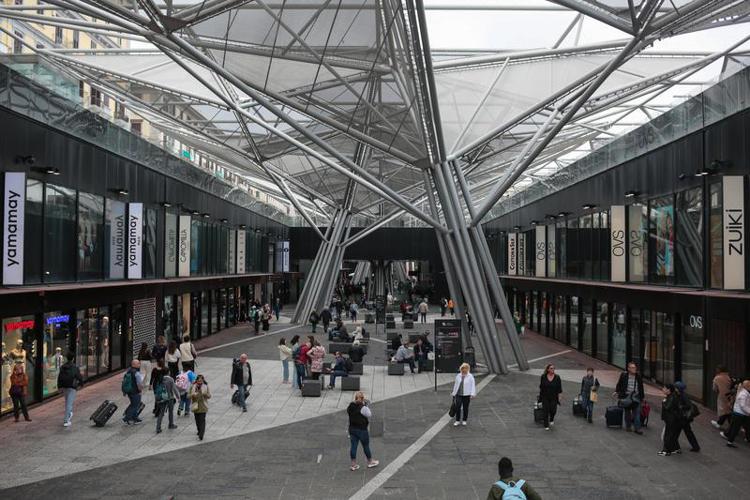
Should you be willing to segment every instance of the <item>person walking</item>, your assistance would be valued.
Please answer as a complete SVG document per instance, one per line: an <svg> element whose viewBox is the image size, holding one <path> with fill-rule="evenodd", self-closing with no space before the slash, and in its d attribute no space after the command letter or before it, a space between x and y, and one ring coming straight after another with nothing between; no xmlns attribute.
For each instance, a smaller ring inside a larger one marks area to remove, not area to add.
<svg viewBox="0 0 750 500"><path fill-rule="evenodd" d="M150 373L152 369L152 363L153 357L151 351L148 347L148 343L143 342L139 351L137 358L140 362L140 371L143 378L143 386L146 387L148 386L148 381Z"/></svg>
<svg viewBox="0 0 750 500"><path fill-rule="evenodd" d="M312 334L316 333L316 329L318 321L319 321L319 317L318 313L314 310L310 312L309 321L311 323L312 327Z"/></svg>
<svg viewBox="0 0 750 500"><path fill-rule="evenodd" d="M425 299L424 298L418 306L418 311L420 315L420 322L422 323L426 323L427 321L426 320L429 307Z"/></svg>
<svg viewBox="0 0 750 500"><path fill-rule="evenodd" d="M332 315L330 310L328 307L324 307L322 311L321 311L319 315L319 319L322 323L323 328L325 333L327 333L329 328L330 323L332 320Z"/></svg>
<svg viewBox="0 0 750 500"><path fill-rule="evenodd" d="M448 303L446 298L444 297L442 297L440 302L441 312L441 317L444 317L447 309Z"/></svg>
<svg viewBox="0 0 750 500"><path fill-rule="evenodd" d="M247 412L246 401L246 393L252 385L252 373L247 354L243 353L239 358L234 360L230 380L230 390L237 386L237 404L242 408L242 412Z"/></svg>
<svg viewBox="0 0 750 500"><path fill-rule="evenodd" d="M69 351L66 355L66 363L63 364L58 375L57 386L63 391L65 402L65 409L64 426L68 427L72 424L73 408L77 392L83 385L83 378L79 368L74 362L75 354Z"/></svg>
<svg viewBox="0 0 750 500"><path fill-rule="evenodd" d="M661 456L669 456L675 453L681 453L678 439L681 428L679 423L680 417L679 400L680 398L673 384L667 384L662 390L664 394L662 405L661 417L664 422L663 441L662 450L657 453Z"/></svg>
<svg viewBox="0 0 750 500"><path fill-rule="evenodd" d="M167 364L169 375L174 379L179 371L179 363L181 356L180 350L177 347L177 343L174 341L170 341L167 351L165 355L165 360Z"/></svg>
<svg viewBox="0 0 750 500"><path fill-rule="evenodd" d="M470 372L470 365L464 362L460 367L459 372L455 379L452 394L455 400L456 410L454 426L462 425L466 427L467 423L470 400L476 396L476 386L474 377Z"/></svg>
<svg viewBox="0 0 750 500"><path fill-rule="evenodd" d="M700 447L696 437L691 428L691 423L697 414L693 411L693 404L688 397L685 384L681 381L677 381L674 385L679 397L679 417L678 421L679 427L678 433L683 432L691 445L690 452L700 452Z"/></svg>
<svg viewBox="0 0 750 500"><path fill-rule="evenodd" d="M736 395L732 413L730 428L728 433L721 432L721 436L727 440L726 446L736 448L734 441L739 433L741 427L745 429L745 439L750 443L750 380L744 380Z"/></svg>
<svg viewBox="0 0 750 500"><path fill-rule="evenodd" d="M541 496L524 480L519 478L513 474L513 465L511 460L507 457L502 457L498 463L498 473L500 477L499 481L493 484L487 496L487 500L501 500L504 498L512 498L519 499L524 498L528 500L541 500ZM510 492L507 497L505 495Z"/></svg>
<svg viewBox="0 0 750 500"><path fill-rule="evenodd" d="M551 426L554 426L554 419L556 414L557 408L561 401L562 391L562 386L560 377L555 372L555 366L549 363L545 368L544 372L541 377L539 398L542 404L544 415L544 427L546 431L550 430Z"/></svg>
<svg viewBox="0 0 750 500"><path fill-rule="evenodd" d="M254 333L256 336L259 334L260 328L261 315L260 308L254 305L251 312L254 328Z"/></svg>
<svg viewBox="0 0 750 500"><path fill-rule="evenodd" d="M28 393L28 377L24 370L24 364L14 364L10 380L9 396L11 397L13 406L14 421L19 423L19 416L22 412L25 421L31 422L25 400Z"/></svg>
<svg viewBox="0 0 750 500"><path fill-rule="evenodd" d="M267 303L262 309L261 317L262 329L265 332L269 330L269 326L271 315L270 307Z"/></svg>
<svg viewBox="0 0 750 500"><path fill-rule="evenodd" d="M313 379L318 381L323 370L323 361L326 354L325 348L322 347L319 341L314 341L313 346L307 353L307 355L310 360L310 371Z"/></svg>
<svg viewBox="0 0 750 500"><path fill-rule="evenodd" d="M624 410L624 416L627 432L631 432L633 427L635 434L642 435L641 424L641 404L645 395L642 378L638 372L637 364L631 361L627 366L627 371L621 374L617 383L615 393L612 395L618 399L618 403Z"/></svg>
<svg viewBox="0 0 750 500"><path fill-rule="evenodd" d="M175 429L178 427L174 423L174 410L175 402L180 399L180 394L175 382L171 376L165 376L162 381L162 385L164 389L163 393L160 395L159 408L157 413L156 432L158 434L162 432L161 426L164 414L168 412L168 420L169 422L168 429Z"/></svg>
<svg viewBox="0 0 750 500"><path fill-rule="evenodd" d="M190 410L190 404L188 396L188 393L190 386L195 376L193 371L187 371L189 372L182 371L178 376L175 382L179 393L180 399L177 412L178 416L182 415L189 416ZM193 379L191 381L191 375Z"/></svg>
<svg viewBox="0 0 750 500"><path fill-rule="evenodd" d="M165 364L165 359L163 358L158 360L155 367L152 370L151 375L150 386L152 391L156 394L157 389L161 384L164 376L169 375L169 371ZM155 418L157 415L158 410L157 403L156 399L155 397L154 406L152 412Z"/></svg>
<svg viewBox="0 0 750 500"><path fill-rule="evenodd" d="M350 306L350 315L352 323L357 321L358 311L358 306L356 302L354 301L353 300Z"/></svg>
<svg viewBox="0 0 750 500"><path fill-rule="evenodd" d="M280 359L282 366L282 373L283 377L282 384L289 384L289 363L292 356L292 349L288 346L287 346L285 338L281 338L278 346Z"/></svg>
<svg viewBox="0 0 750 500"><path fill-rule="evenodd" d="M195 360L197 357L197 353L195 348L191 341L190 336L187 334L183 336L182 342L179 347L180 357L183 372L191 371L195 371Z"/></svg>
<svg viewBox="0 0 750 500"><path fill-rule="evenodd" d="M140 360L133 360L129 369L125 372L121 386L121 390L124 395L128 397L129 403L125 410L123 418L123 422L128 425L138 424L142 422L138 415L142 398L142 393L144 386L144 378L141 372Z"/></svg>
<svg viewBox="0 0 750 500"><path fill-rule="evenodd" d="M203 441L206 425L206 416L208 409L208 401L211 397L209 387L203 375L201 374L196 377L195 383L191 386L189 393L191 404L191 409L194 415L199 440Z"/></svg>
<svg viewBox="0 0 750 500"><path fill-rule="evenodd" d="M273 311L276 318L277 323L278 322L280 317L281 305L280 298L277 297L274 302Z"/></svg>
<svg viewBox="0 0 750 500"><path fill-rule="evenodd" d="M359 444L360 442L368 462L367 467L371 468L379 466L379 461L373 459L369 446L369 419L372 418L372 412L363 392L359 391L354 395L354 401L350 403L347 409L349 420L348 432L350 437L350 455L351 461L350 470L355 471L360 468L356 459Z"/></svg>
<svg viewBox="0 0 750 500"><path fill-rule="evenodd" d="M160 360L164 360L167 349L167 345L165 337L161 334L157 339L157 343L153 346L152 351L152 361L157 362Z"/></svg>
<svg viewBox="0 0 750 500"><path fill-rule="evenodd" d="M450 315L453 316L454 316L454 309L455 305L453 299L451 298L449 298L447 303L447 307Z"/></svg>
<svg viewBox="0 0 750 500"><path fill-rule="evenodd" d="M597 392L600 386L598 379L594 377L594 369L590 367L587 370L587 374L582 378L581 387L581 392L580 394L582 405L585 411L585 416L589 424L592 423L593 410L594 404L598 399L598 396Z"/></svg>
<svg viewBox="0 0 750 500"><path fill-rule="evenodd" d="M731 418L733 404L732 387L732 380L726 368L722 365L716 366L716 374L712 382L712 390L716 393L717 407L717 420L711 420L711 425L720 430L725 422Z"/></svg>

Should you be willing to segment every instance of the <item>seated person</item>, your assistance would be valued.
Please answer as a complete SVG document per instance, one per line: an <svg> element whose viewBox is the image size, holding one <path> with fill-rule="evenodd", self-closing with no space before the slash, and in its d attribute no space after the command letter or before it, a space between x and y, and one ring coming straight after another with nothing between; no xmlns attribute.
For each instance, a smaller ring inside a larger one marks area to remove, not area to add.
<svg viewBox="0 0 750 500"><path fill-rule="evenodd" d="M362 362L365 354L364 350L361 346L359 341L355 340L350 350L349 355L349 359L353 362Z"/></svg>
<svg viewBox="0 0 750 500"><path fill-rule="evenodd" d="M425 343L425 338L420 336L417 341L413 348L418 368L418 372L422 371L424 363L428 358L428 354L431 350L431 346L429 343Z"/></svg>
<svg viewBox="0 0 750 500"><path fill-rule="evenodd" d="M357 326L354 332L353 341L357 341L361 342L364 338L364 336L361 328Z"/></svg>
<svg viewBox="0 0 750 500"><path fill-rule="evenodd" d="M415 368L414 355L413 351L409 347L408 342L404 342L398 349L396 353L394 358L397 363L408 363L412 374L415 373Z"/></svg>
<svg viewBox="0 0 750 500"><path fill-rule="evenodd" d="M400 334L396 337L395 337L391 340L391 344L390 348L394 351L396 351L402 346L403 342L401 334Z"/></svg>
<svg viewBox="0 0 750 500"><path fill-rule="evenodd" d="M346 368L346 361L341 352L337 351L335 354L335 359L332 367L330 373L330 380L329 389L335 389L335 381L337 376L342 377L348 376L348 372Z"/></svg>

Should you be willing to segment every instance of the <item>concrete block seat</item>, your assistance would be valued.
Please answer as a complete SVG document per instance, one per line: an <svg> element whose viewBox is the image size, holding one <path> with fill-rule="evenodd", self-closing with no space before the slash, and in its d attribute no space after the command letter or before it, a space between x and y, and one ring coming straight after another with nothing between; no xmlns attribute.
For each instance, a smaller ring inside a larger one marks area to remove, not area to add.
<svg viewBox="0 0 750 500"><path fill-rule="evenodd" d="M352 344L347 342L330 342L328 348L327 352L330 353L340 352L344 354L348 354L350 352Z"/></svg>
<svg viewBox="0 0 750 500"><path fill-rule="evenodd" d="M360 390L360 378L357 376L353 376L348 376L341 378L341 391L356 391Z"/></svg>
<svg viewBox="0 0 750 500"><path fill-rule="evenodd" d="M351 372L349 372L349 375L363 375L363 362L352 362L353 368Z"/></svg>
<svg viewBox="0 0 750 500"><path fill-rule="evenodd" d="M324 383L324 378L321 374L320 380L308 379L303 379L302 385L302 389L301 393L303 397L320 397L322 392L322 387Z"/></svg>
<svg viewBox="0 0 750 500"><path fill-rule="evenodd" d="M388 366L388 375L403 376L405 372L404 369L404 364L400 363L389 363Z"/></svg>

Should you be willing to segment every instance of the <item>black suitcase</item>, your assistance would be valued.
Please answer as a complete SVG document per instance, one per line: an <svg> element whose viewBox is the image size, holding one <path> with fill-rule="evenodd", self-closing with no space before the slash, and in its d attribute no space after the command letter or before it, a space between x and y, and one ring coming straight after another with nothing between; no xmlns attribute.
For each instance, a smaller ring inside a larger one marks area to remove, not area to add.
<svg viewBox="0 0 750 500"><path fill-rule="evenodd" d="M115 403L108 400L105 400L93 413L90 418L94 423L95 426L99 427L103 427L106 423L112 416L116 412L118 407Z"/></svg>
<svg viewBox="0 0 750 500"><path fill-rule="evenodd" d="M573 413L574 416L578 416L585 417L586 413L586 412L583 406L581 397L580 396L576 396L573 401L572 405Z"/></svg>
<svg viewBox="0 0 750 500"><path fill-rule="evenodd" d="M616 427L621 428L622 426L624 412L622 407L617 406L608 406L605 413L606 427Z"/></svg>
<svg viewBox="0 0 750 500"><path fill-rule="evenodd" d="M534 422L538 424L543 424L544 420L544 412L543 408L542 403L538 402L534 404L533 414L534 418Z"/></svg>
<svg viewBox="0 0 750 500"><path fill-rule="evenodd" d="M239 405L239 392L237 388L233 394L231 400L232 404L235 405ZM249 396L249 386L245 391L244 396L244 398L246 401Z"/></svg>

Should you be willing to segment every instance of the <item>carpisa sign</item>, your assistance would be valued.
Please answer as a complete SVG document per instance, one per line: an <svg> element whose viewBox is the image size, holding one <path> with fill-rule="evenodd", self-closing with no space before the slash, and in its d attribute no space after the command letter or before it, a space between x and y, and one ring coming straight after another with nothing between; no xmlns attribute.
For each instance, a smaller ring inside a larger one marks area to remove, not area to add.
<svg viewBox="0 0 750 500"><path fill-rule="evenodd" d="M23 284L24 252L24 226L25 204L25 172L6 172L5 176L3 210L3 285L18 285Z"/></svg>
<svg viewBox="0 0 750 500"><path fill-rule="evenodd" d="M143 227L143 203L129 203L128 208L128 279L142 279L142 249Z"/></svg>

